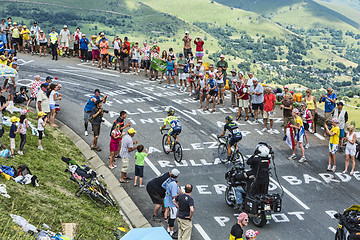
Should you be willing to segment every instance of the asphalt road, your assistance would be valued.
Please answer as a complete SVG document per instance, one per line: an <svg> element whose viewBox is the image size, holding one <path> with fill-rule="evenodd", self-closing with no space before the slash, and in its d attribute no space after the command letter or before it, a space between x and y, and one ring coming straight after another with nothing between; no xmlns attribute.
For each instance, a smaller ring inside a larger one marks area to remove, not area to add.
<svg viewBox="0 0 360 240"><path fill-rule="evenodd" d="M195 203L194 225L192 239L199 240L204 239L209 240L228 239L231 227L236 221L234 214L238 212L226 205L224 199L225 183L224 174L230 166L221 164L217 160L217 147L214 135L221 133L226 113L236 116L235 109L229 108L229 98L224 106L219 106L214 114L197 109L198 103L172 87L166 88L157 83L144 80L143 75L135 76L124 74L111 70L100 70L87 63L81 63L76 59L61 59L57 62L51 61L50 57L40 58L27 55L19 55L20 71L19 85L29 85L37 73L43 79L47 76L58 77L62 86L63 98L60 103L61 110L56 117L71 128L90 144L93 135L84 136L83 117L83 106L96 87L109 96L104 108L111 112L103 117L107 120L102 126L99 145L103 150L98 154L108 165L108 152L110 126L122 109L128 112L127 121L138 131L134 138L150 150L149 161L145 166L145 184L159 173L163 173L175 167L179 169L181 173L178 179L181 186L190 183L194 185L193 196ZM311 146L306 152L307 162L301 163L287 159L291 154L289 147L282 140L281 119L276 120L274 124L279 133L272 135L258 131L263 128L262 124L255 124L251 118L249 122L239 121L244 137L240 144L243 155L251 155L258 141L264 141L271 145L275 152L275 161L280 182L285 191L282 212L274 215L265 227L258 229L250 223L246 229L252 228L261 231L257 239L290 239L294 240L313 239L333 239L337 222L332 216L332 212L341 211L353 204L359 204L360 176L359 170L352 176L342 174L345 156L338 153L338 169L336 173L326 172L327 160L327 140L311 134L310 139ZM173 154L165 155L162 151L159 129L167 113L163 110L169 106L174 107L183 127L180 140L184 149L184 156L181 164L174 163ZM149 220L154 207L145 189L135 188L132 183L123 185L141 211ZM132 158L128 175L133 176L134 168L134 160ZM111 171L118 177L120 176L120 166ZM271 183L272 192L281 192L275 184ZM152 223L155 227L164 223Z"/></svg>

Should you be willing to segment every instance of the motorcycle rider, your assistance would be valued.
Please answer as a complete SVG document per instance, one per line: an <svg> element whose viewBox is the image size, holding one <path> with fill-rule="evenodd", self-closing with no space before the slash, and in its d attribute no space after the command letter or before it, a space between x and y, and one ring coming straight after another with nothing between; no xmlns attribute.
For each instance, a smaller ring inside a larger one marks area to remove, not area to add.
<svg viewBox="0 0 360 240"><path fill-rule="evenodd" d="M224 128L223 132L219 135L218 134L218 138L223 137L225 134L227 129L230 133L230 135L228 147L227 160L230 161L231 155L231 147L235 145L236 149L237 147L237 142L238 142L242 139L242 135L240 130L238 126L233 121L233 117L229 115L225 117L226 123L224 126Z"/></svg>

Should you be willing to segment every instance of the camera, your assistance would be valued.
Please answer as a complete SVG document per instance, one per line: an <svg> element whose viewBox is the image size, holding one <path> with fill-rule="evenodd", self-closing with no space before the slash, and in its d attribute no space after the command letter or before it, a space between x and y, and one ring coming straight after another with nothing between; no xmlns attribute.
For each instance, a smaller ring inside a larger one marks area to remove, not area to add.
<svg viewBox="0 0 360 240"><path fill-rule="evenodd" d="M109 113L109 111L104 109L103 110L104 113Z"/></svg>

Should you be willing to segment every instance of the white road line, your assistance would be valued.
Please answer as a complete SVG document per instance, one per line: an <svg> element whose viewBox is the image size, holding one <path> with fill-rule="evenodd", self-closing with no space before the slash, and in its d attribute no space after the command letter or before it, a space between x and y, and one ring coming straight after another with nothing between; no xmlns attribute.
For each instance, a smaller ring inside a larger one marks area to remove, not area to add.
<svg viewBox="0 0 360 240"><path fill-rule="evenodd" d="M194 122L199 125L201 125L201 123L189 115L178 109L172 106L169 106L179 112L183 115L190 119Z"/></svg>
<svg viewBox="0 0 360 240"><path fill-rule="evenodd" d="M284 187L282 187L285 193L289 195L294 200L302 207L306 210L310 210L310 208L304 203L288 190ZM272 178L270 176L270 179L276 186L280 188L280 187L279 183Z"/></svg>
<svg viewBox="0 0 360 240"><path fill-rule="evenodd" d="M199 224L194 224L194 226L198 231L203 238L205 240L211 240L211 239L204 230Z"/></svg>
<svg viewBox="0 0 360 240"><path fill-rule="evenodd" d="M110 127L111 129L112 125L109 121L104 118L102 118L104 121L105 126Z"/></svg>
<svg viewBox="0 0 360 240"><path fill-rule="evenodd" d="M18 65L23 65L33 62L34 60L27 61L27 62L21 59L18 59L24 61L24 63Z"/></svg>
<svg viewBox="0 0 360 240"><path fill-rule="evenodd" d="M328 227L328 229L334 233L336 233L336 230L332 227Z"/></svg>
<svg viewBox="0 0 360 240"><path fill-rule="evenodd" d="M161 173L150 160L146 157L144 158L146 159L144 159L148 166L154 171L157 176L160 176L161 174Z"/></svg>
<svg viewBox="0 0 360 240"><path fill-rule="evenodd" d="M314 133L315 136L319 138L319 139L324 141L326 139L324 137L317 133Z"/></svg>

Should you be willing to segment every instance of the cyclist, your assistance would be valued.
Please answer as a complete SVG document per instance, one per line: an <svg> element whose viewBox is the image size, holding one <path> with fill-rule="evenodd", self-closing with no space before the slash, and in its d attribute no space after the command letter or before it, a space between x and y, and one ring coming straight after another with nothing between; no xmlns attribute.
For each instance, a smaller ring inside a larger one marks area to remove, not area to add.
<svg viewBox="0 0 360 240"><path fill-rule="evenodd" d="M242 139L242 135L240 130L238 126L233 122L233 117L229 115L225 117L226 123L224 126L224 130L223 131L218 137L219 138L224 136L227 129L230 133L229 138L228 151L228 155L227 160L230 161L231 153L231 147L234 146L237 150L237 142L238 142Z"/></svg>
<svg viewBox="0 0 360 240"><path fill-rule="evenodd" d="M167 126L165 125L169 124L171 128L170 129L168 132L167 141L168 144L167 149L168 147L167 151L171 151L170 145L171 143L171 135L172 137L175 133L176 139L177 142L178 140L178 136L181 132L181 126L179 121L177 117L174 116L175 111L173 110L175 109L170 108L167 112L168 117L166 117L164 121L164 124L161 128L160 126L160 130L162 130Z"/></svg>

